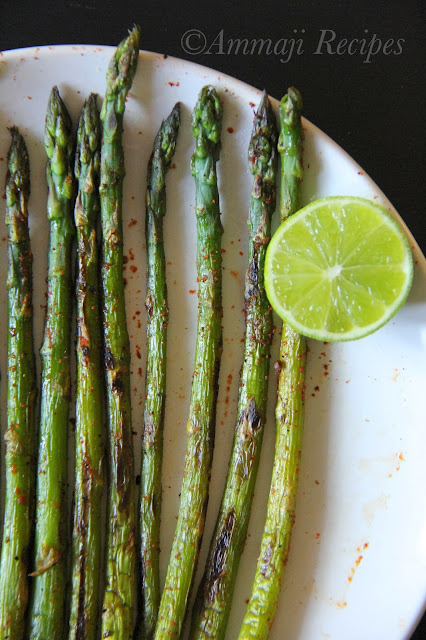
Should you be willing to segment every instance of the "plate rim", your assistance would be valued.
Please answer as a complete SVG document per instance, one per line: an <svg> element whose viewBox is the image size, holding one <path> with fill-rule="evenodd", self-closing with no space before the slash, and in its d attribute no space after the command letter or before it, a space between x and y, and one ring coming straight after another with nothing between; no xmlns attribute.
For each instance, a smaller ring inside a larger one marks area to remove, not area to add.
<svg viewBox="0 0 426 640"><path fill-rule="evenodd" d="M417 271L426 282L426 258L407 224L386 195L362 167L347 151L325 132L307 118L303 117L304 125L316 135L323 139L350 162L354 168L358 168L363 173L363 177L380 197L384 200L390 212L400 225L408 239L417 263ZM62 55L81 55L81 49L86 49L89 54L96 55L96 48L100 53L112 55L116 49L116 45L85 43L69 43L67 44L48 44L14 48L0 51L0 61L7 61L15 58L19 62L19 57L37 54L46 58ZM199 71L205 70L209 73L217 73L221 80L228 81L241 87L244 91L256 91L260 94L262 90L225 72L209 67L198 62L158 52L140 49L139 56L151 59L167 59L176 64L195 68ZM426 611L426 589L423 595L425 599L423 607L418 610L417 615L413 617L405 638L410 638ZM268 94L276 108L281 100ZM0 81L3 74L0 72Z"/></svg>

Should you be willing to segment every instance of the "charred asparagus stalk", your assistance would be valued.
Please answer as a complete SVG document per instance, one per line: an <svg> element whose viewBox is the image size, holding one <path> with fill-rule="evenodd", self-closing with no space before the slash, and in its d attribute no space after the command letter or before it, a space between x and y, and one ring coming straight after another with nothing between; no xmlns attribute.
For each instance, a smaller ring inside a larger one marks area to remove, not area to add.
<svg viewBox="0 0 426 640"><path fill-rule="evenodd" d="M70 394L70 341L72 298L72 268L71 251L74 234L72 212L74 199L73 156L73 141L70 116L55 86L50 95L46 117L45 146L48 157L46 173L48 188L48 200L47 209L50 226L47 285L47 303L43 343L41 348L42 376L37 477L36 527L35 536L35 561L29 633L31 639L48 638L52 640L62 638L64 623L67 522L66 517L68 419Z"/></svg>
<svg viewBox="0 0 426 640"><path fill-rule="evenodd" d="M145 231L147 254L147 284L146 307L148 316L147 321L147 351L143 446L142 454L140 515L142 598L140 637L144 640L151 640L154 634L160 600L160 578L159 574L161 495L162 491L161 478L164 414L166 382L166 350L168 315L166 272L163 235L163 219L166 213L166 199L165 178L175 150L180 121L180 107L177 103L168 118L163 122L155 139L153 152L149 162L146 201Z"/></svg>
<svg viewBox="0 0 426 640"><path fill-rule="evenodd" d="M102 638L126 640L132 637L136 570L134 481L133 440L131 419L130 380L130 349L126 318L123 271L122 192L125 172L122 140L123 122L126 97L132 84L138 62L140 31L136 26L119 45L110 63L107 73L107 88L101 112L102 134L100 192L102 239L103 251L101 269L103 297L104 359L106 381L109 458L109 486L108 499L105 584L102 612Z"/></svg>
<svg viewBox="0 0 426 640"><path fill-rule="evenodd" d="M274 619L287 557L294 518L295 505L300 464L304 413L304 391L306 348L306 339L284 324L282 332L279 363L278 394L276 409L276 434L275 453L266 519L252 592L238 640L266 639ZM300 185L303 174L301 159L303 134L301 122L302 99L299 92L291 87L280 103L281 130L278 147L281 157L281 192L280 211L282 221L299 209Z"/></svg>
<svg viewBox="0 0 426 640"><path fill-rule="evenodd" d="M199 307L194 372L187 430L187 444L179 514L164 589L161 600L155 636L156 640L180 638L188 597L195 570L204 527L213 448L218 377L222 342L221 255L221 242L222 228L220 216L216 166L219 157L222 114L222 105L214 87L206 86L201 91L193 113L192 127L196 141L191 168L196 184L197 254L198 293Z"/></svg>
<svg viewBox="0 0 426 640"><path fill-rule="evenodd" d="M94 640L97 626L100 570L101 538L100 520L103 483L103 459L101 337L96 226L99 209L99 199L100 123L95 94L91 94L86 101L79 120L75 163L75 175L78 180L78 190L74 213L77 235L78 267L76 290L77 306L77 345L76 354L77 366L75 452L75 479L72 554L72 584L69 640Z"/></svg>
<svg viewBox="0 0 426 640"><path fill-rule="evenodd" d="M254 175L254 179L248 223L249 231L249 253L245 284L245 302L246 324L243 359L240 379L238 407L233 446L225 489L202 581L199 588L193 612L191 639L212 638L219 640L225 637L226 629L239 562L246 536L260 455L266 412L270 348L272 336L272 314L264 286L264 263L266 250L270 237L271 218L275 208L277 156L277 130L275 116L266 94L264 94L254 119L253 129L248 156L250 170Z"/></svg>
<svg viewBox="0 0 426 640"><path fill-rule="evenodd" d="M28 549L31 537L35 487L35 476L34 472L35 454L34 406L36 395L36 380L33 333L32 278L32 260L28 224L28 200L30 192L30 172L28 154L24 139L16 128L11 128L12 140L8 157L8 169L6 179L6 223L8 230L8 363L6 451L5 456L5 507L0 572L0 640L20 640L24 638L25 622L28 600Z"/></svg>

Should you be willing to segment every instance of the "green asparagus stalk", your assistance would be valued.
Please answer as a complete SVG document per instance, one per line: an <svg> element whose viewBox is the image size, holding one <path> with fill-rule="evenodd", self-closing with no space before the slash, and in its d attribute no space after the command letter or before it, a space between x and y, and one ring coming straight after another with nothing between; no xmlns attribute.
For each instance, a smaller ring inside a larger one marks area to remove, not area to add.
<svg viewBox="0 0 426 640"><path fill-rule="evenodd" d="M254 179L248 223L249 231L249 253L245 284L245 302L246 324L243 359L240 380L238 407L233 446L225 489L203 577L195 602L192 621L191 640L206 638L224 639L238 567L246 536L261 449L266 413L270 349L272 334L272 314L264 286L264 265L266 250L270 237L271 218L275 208L277 153L277 130L275 116L266 94L264 94L254 119L253 131L249 147L249 163Z"/></svg>
<svg viewBox="0 0 426 640"><path fill-rule="evenodd" d="M8 365L6 450L5 457L5 471L6 475L4 524L0 570L0 640L20 640L24 638L25 621L28 599L28 550L32 528L32 510L34 505L35 479L34 469L35 453L34 407L36 395L36 380L33 333L32 278L32 260L28 224L28 200L30 192L30 172L27 148L23 138L16 128L11 128L12 140L8 157L8 169L6 179L6 223L8 230Z"/></svg>
<svg viewBox="0 0 426 640"><path fill-rule="evenodd" d="M190 588L192 583L204 528L214 437L218 377L222 344L221 255L221 243L222 227L220 217L216 164L219 158L222 115L222 105L214 87L206 86L201 91L193 113L192 127L196 140L191 169L196 185L197 253L198 293L199 307L194 372L187 430L187 444L179 514L160 606L155 636L155 640L180 638Z"/></svg>
<svg viewBox="0 0 426 640"><path fill-rule="evenodd" d="M101 507L103 484L103 454L102 409L101 326L100 315L96 226L99 209L99 197L98 193L100 150L100 123L95 94L90 94L83 107L78 126L75 165L75 175L78 180L78 190L74 213L77 234L78 270L76 289L77 307L77 342L76 357L77 365L75 453L75 481L72 550L72 587L68 640L94 640L97 626L99 589L101 542Z"/></svg>
<svg viewBox="0 0 426 640"><path fill-rule="evenodd" d="M62 638L64 623L67 516L66 512L68 419L70 392L70 341L72 294L71 288L72 272L71 250L74 233L72 214L74 196L73 161L73 141L70 116L55 86L50 95L47 111L45 133L45 146L48 157L46 174L48 187L47 213L50 225L47 285L47 303L43 343L41 348L42 376L37 477L36 525L35 540L35 563L31 609L29 637L33 639L48 638L52 640Z"/></svg>
<svg viewBox="0 0 426 640"><path fill-rule="evenodd" d="M280 588L288 555L291 534L294 518L303 431L305 366L306 358L306 339L284 324L281 338L278 381L278 394L276 408L276 438L274 463L265 524L252 592L240 632L239 640L260 639L265 640L268 636L276 612ZM300 185L303 174L301 158L303 134L301 120L302 99L299 92L291 87L280 103L281 130L278 147L281 157L281 191L280 212L282 221L299 209Z"/></svg>
<svg viewBox="0 0 426 640"><path fill-rule="evenodd" d="M133 438L131 420L130 380L130 349L126 318L123 271L122 191L125 172L122 140L123 122L126 97L132 84L138 62L140 30L136 26L119 45L109 65L107 73L107 88L101 112L102 133L100 193L103 255L101 269L103 297L104 357L106 379L109 456L109 481L107 527L105 588L103 597L102 628L101 636L105 638L126 640L132 637L136 574Z"/></svg>
<svg viewBox="0 0 426 640"><path fill-rule="evenodd" d="M166 280L166 271L163 236L163 219L166 213L166 199L165 178L175 150L180 121L180 107L178 102L167 119L163 122L155 139L153 152L149 162L146 199L146 213L147 283L146 307L148 316L147 323L147 348L146 381L140 500L141 569L142 583L142 598L140 639L151 640L154 635L160 600L160 580L159 571L161 502L162 484L161 471L163 447L163 434L166 379L166 351L168 312Z"/></svg>

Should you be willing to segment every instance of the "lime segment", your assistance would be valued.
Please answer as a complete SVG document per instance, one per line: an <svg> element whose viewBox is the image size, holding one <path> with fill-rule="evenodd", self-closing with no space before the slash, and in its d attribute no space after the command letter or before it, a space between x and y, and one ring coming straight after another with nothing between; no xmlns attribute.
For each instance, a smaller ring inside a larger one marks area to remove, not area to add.
<svg viewBox="0 0 426 640"><path fill-rule="evenodd" d="M385 324L405 302L411 286L413 274L413 260L408 240L396 222L384 208L373 202L362 198L346 196L336 196L321 199L311 203L287 219L274 234L267 251L265 269L265 284L270 303L281 318L301 334L323 341L344 341L358 339L371 333Z"/></svg>

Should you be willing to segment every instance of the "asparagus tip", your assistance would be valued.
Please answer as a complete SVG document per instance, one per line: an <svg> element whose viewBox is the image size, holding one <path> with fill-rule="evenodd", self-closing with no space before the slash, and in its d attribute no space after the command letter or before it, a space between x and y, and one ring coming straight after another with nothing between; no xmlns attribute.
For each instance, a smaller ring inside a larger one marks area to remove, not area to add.
<svg viewBox="0 0 426 640"><path fill-rule="evenodd" d="M192 123L193 133L196 139L195 157L202 158L211 155L217 160L219 156L220 146L220 140L223 110L222 103L215 88L210 85L206 85L201 89L193 112Z"/></svg>
<svg viewBox="0 0 426 640"><path fill-rule="evenodd" d="M175 150L177 139L180 123L180 104L178 101L174 106L170 114L162 123L157 137L155 146L161 149L161 153L164 159L166 166L169 166Z"/></svg>
<svg viewBox="0 0 426 640"><path fill-rule="evenodd" d="M61 97L57 86L53 86L49 97L46 114L45 125L45 133L44 142L47 155L51 160L57 143L59 147L64 148L71 145L71 139L72 121L67 109Z"/></svg>
<svg viewBox="0 0 426 640"><path fill-rule="evenodd" d="M23 137L16 126L11 126L9 130L12 138L8 154L6 184L6 199L9 206L16 200L20 192L28 199L30 191L30 177L29 158L27 148Z"/></svg>
<svg viewBox="0 0 426 640"><path fill-rule="evenodd" d="M262 92L261 97L258 108L258 111L264 108L267 108L267 106L269 103L269 97L267 92L265 88Z"/></svg>
<svg viewBox="0 0 426 640"><path fill-rule="evenodd" d="M267 93L264 91L254 117L253 124L252 134L249 145L248 153L249 167L253 175L260 172L265 173L267 168L274 160L276 154L277 130L276 119Z"/></svg>
<svg viewBox="0 0 426 640"><path fill-rule="evenodd" d="M127 37L122 40L117 47L112 57L108 68L106 81L107 85L107 100L117 100L117 113L124 113L125 100L133 81L136 71L139 56L140 28L136 25L129 32Z"/></svg>
<svg viewBox="0 0 426 640"><path fill-rule="evenodd" d="M132 29L128 30L128 35L119 43L116 49L115 53L113 57L117 60L124 56L129 52L139 51L139 47L141 34L141 30L139 26L135 24Z"/></svg>
<svg viewBox="0 0 426 640"><path fill-rule="evenodd" d="M97 93L90 93L83 106L78 123L76 151L75 158L75 177L80 179L82 164L88 165L92 159L99 163L99 158L95 156L97 149L98 151L101 132L100 127L99 110L97 104Z"/></svg>
<svg viewBox="0 0 426 640"><path fill-rule="evenodd" d="M303 106L303 102L301 94L296 88L292 86L288 90L286 95L282 99L280 105L280 113L283 125L290 125L294 122L299 119Z"/></svg>

